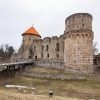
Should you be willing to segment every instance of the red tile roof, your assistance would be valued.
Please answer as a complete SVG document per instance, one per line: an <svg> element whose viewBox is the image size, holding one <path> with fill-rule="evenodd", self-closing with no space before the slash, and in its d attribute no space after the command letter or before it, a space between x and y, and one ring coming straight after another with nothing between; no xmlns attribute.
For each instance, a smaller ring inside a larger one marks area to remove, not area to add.
<svg viewBox="0 0 100 100"><path fill-rule="evenodd" d="M35 35L40 36L40 35L33 26L31 27L26 31L21 35Z"/></svg>

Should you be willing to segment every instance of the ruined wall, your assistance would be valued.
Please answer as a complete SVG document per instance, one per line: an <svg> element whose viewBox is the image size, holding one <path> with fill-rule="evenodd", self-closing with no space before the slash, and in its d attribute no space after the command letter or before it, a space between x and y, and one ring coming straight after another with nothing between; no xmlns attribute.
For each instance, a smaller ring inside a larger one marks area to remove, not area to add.
<svg viewBox="0 0 100 100"><path fill-rule="evenodd" d="M33 40L42 39L38 36L32 35L23 35L23 38L22 43L24 46L28 45L29 46L33 45Z"/></svg>
<svg viewBox="0 0 100 100"><path fill-rule="evenodd" d="M37 60L38 58L38 60L42 58L41 55L41 49L42 43L42 39L37 39L39 40L34 40L33 42L31 56L32 54L32 59Z"/></svg>
<svg viewBox="0 0 100 100"><path fill-rule="evenodd" d="M61 60L46 60L48 59L44 60L34 61L34 66L37 67L35 66L40 67L44 67L58 69L65 69L65 66L63 61Z"/></svg>
<svg viewBox="0 0 100 100"><path fill-rule="evenodd" d="M60 36L59 38L56 36L52 36L54 37L49 38L51 37L47 37L42 40L43 39L39 40L34 40L32 47L33 53L33 59L39 59L37 60L42 59L55 59L53 60L57 59L61 59L61 61L64 57L63 52L64 54L64 49L63 40L64 42L63 36Z"/></svg>
<svg viewBox="0 0 100 100"><path fill-rule="evenodd" d="M51 38L49 37L47 37L43 39L41 50L42 52L42 59L50 59L51 57L50 51L51 49Z"/></svg>
<svg viewBox="0 0 100 100"><path fill-rule="evenodd" d="M93 39L92 24L92 19L91 15L84 13L86 14L82 13L78 13L80 14L76 14L72 15L66 19L65 24L66 24L65 29L65 44L64 57L64 61L67 69L74 70L82 72L91 73L93 72L93 45L92 47L93 43ZM66 23L69 22L71 23ZM84 22L84 26L83 24ZM68 27L69 26L71 27Z"/></svg>
<svg viewBox="0 0 100 100"><path fill-rule="evenodd" d="M90 14L86 13L76 13L66 18L65 23L65 29L64 34L59 37L55 36L51 37L46 37L43 39L41 39L41 37L34 35L23 35L23 40L22 45L19 51L20 56L23 58L30 58L34 60L41 61L39 60L44 60L45 62L41 63L43 62L36 63L44 66L52 66L52 65L56 67L57 66L61 64L56 65L56 63L54 62L51 64L52 63L47 61L54 61L59 60L63 62L63 60L66 66L66 69L72 70L89 73L92 73L94 69L93 68L93 39L92 22L92 17Z"/></svg>

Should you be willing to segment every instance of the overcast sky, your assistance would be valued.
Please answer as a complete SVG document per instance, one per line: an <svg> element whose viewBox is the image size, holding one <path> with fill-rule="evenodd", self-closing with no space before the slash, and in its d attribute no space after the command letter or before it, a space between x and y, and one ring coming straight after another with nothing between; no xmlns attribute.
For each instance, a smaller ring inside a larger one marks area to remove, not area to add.
<svg viewBox="0 0 100 100"><path fill-rule="evenodd" d="M92 14L93 18L93 25L94 37L94 41L98 43L97 46L100 52L100 0L0 0L0 44L4 44L7 43L14 46L17 50L20 46L22 41L22 36L20 35L34 24L34 26L43 38L44 37L53 36L57 35L58 36L62 34L63 34L65 27L65 19L70 15L74 13L76 13L83 12Z"/></svg>

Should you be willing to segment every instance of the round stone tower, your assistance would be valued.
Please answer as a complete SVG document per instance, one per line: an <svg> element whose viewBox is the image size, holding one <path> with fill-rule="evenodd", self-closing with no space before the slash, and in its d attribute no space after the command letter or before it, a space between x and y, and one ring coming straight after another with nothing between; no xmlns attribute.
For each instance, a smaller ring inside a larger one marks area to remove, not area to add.
<svg viewBox="0 0 100 100"><path fill-rule="evenodd" d="M22 34L23 38L22 44L19 50L19 52L21 56L21 58L29 58L27 59L32 58L33 48L32 47L34 44L34 40L42 39L41 38L41 37L34 27L33 26L31 27L26 31Z"/></svg>
<svg viewBox="0 0 100 100"><path fill-rule="evenodd" d="M65 21L65 29L64 33L65 37L64 43L65 42L64 56L64 60L66 67L66 69L87 73L93 73L93 39L92 22L92 16L90 14L86 13L78 13L74 14L68 17Z"/></svg>
<svg viewBox="0 0 100 100"><path fill-rule="evenodd" d="M22 34L23 38L23 43L21 43L25 46L26 45L31 46L33 44L33 40L38 39L42 38L41 37L34 27L33 26L31 27L26 31Z"/></svg>

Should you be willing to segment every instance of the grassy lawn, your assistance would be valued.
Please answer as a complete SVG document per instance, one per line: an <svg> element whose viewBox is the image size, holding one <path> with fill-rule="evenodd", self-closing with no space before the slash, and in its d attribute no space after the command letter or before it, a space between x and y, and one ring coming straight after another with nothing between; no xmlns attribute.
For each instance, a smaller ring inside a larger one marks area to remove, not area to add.
<svg viewBox="0 0 100 100"><path fill-rule="evenodd" d="M48 93L49 89L52 89L54 93L54 97L53 100L78 100L82 99L84 100L88 100L94 98L92 99L100 100L100 80L98 79L94 79L91 77L87 75L84 76L88 79L84 80L77 80L79 81L73 80L55 80L43 78L28 77L22 76L21 75L10 79L5 79L5 81L4 82L0 82L0 100L23 100L22 98L23 96L24 100L48 100ZM52 69L48 68L34 67L26 70L28 72L43 72L49 74L61 74L71 76L79 76L79 74L70 72L69 71L61 70ZM37 88L35 90L29 89L20 89L20 90L17 88L6 88L5 85L19 85L31 87ZM6 96L3 96L4 95ZM33 98L35 99L32 99ZM37 98L39 99L36 99Z"/></svg>
<svg viewBox="0 0 100 100"><path fill-rule="evenodd" d="M80 100L82 99L75 98L63 97L59 96L55 96L52 98L50 98L46 95L40 95L26 94L24 92L24 94L13 91L9 91L1 89L0 90L0 100Z"/></svg>
<svg viewBox="0 0 100 100"><path fill-rule="evenodd" d="M54 91L54 95L57 96L76 98L83 99L88 99L95 98L96 100L100 100L100 80L96 80L90 79L83 81L71 81L55 80L45 79L25 77L19 76L21 77L16 77L12 79L11 79L3 84L3 85L0 86L0 90L12 91L16 91L18 93L22 93L23 95L24 91L22 90L19 91L18 89L8 89L4 87L5 84L24 85L30 87L34 87L37 89L33 91L33 90L26 89L25 91L27 91L24 93L28 94L32 94L30 93L34 92L34 94L39 95L46 95L47 97L48 93L48 90L51 89ZM65 99L60 99L63 100ZM56 100L55 98L54 100ZM60 100L59 98L58 100Z"/></svg>

